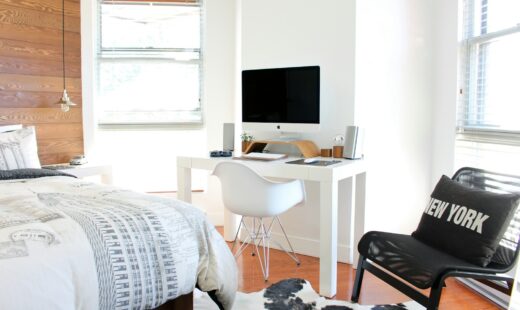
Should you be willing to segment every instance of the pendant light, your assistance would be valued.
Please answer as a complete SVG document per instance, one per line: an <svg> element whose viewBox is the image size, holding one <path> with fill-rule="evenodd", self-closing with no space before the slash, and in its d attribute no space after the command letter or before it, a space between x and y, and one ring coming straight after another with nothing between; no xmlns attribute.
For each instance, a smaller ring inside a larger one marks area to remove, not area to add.
<svg viewBox="0 0 520 310"><path fill-rule="evenodd" d="M61 111L65 112L69 111L71 106L75 106L76 104L72 102L67 93L66 86L66 81L65 54L65 15L64 10L65 4L65 0L62 0L62 59L63 81L63 93L61 99L55 104L59 104L61 107Z"/></svg>

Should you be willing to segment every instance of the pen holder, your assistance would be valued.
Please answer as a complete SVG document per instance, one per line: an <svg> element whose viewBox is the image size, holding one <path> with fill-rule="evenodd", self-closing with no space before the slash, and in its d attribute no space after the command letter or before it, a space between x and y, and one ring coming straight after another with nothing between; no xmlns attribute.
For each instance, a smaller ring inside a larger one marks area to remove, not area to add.
<svg viewBox="0 0 520 310"><path fill-rule="evenodd" d="M343 156L343 148L345 147L341 146L333 146L333 149L332 153L334 158L342 158Z"/></svg>
<svg viewBox="0 0 520 310"><path fill-rule="evenodd" d="M332 155L332 149L321 149L321 157L331 157Z"/></svg>

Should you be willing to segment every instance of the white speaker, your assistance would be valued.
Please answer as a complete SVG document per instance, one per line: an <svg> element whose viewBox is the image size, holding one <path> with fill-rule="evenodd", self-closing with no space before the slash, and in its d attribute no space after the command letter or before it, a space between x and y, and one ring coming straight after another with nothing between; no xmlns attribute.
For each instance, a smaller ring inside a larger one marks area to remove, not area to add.
<svg viewBox="0 0 520 310"><path fill-rule="evenodd" d="M345 143L343 157L350 159L359 159L363 157L364 130L356 126L347 126L346 129L345 139Z"/></svg>
<svg viewBox="0 0 520 310"><path fill-rule="evenodd" d="M234 123L224 123L223 126L223 148L221 148L225 151L233 151L234 149Z"/></svg>

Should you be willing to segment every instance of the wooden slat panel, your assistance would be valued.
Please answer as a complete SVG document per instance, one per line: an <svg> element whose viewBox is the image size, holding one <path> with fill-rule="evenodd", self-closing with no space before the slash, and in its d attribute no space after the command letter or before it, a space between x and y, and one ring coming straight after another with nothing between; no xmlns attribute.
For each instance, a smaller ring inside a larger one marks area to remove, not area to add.
<svg viewBox="0 0 520 310"><path fill-rule="evenodd" d="M63 81L62 77L36 76L9 74L0 74L0 90L23 91L53 92L63 92ZM66 88L72 92L77 92L81 91L81 79L77 78L66 78Z"/></svg>
<svg viewBox="0 0 520 310"><path fill-rule="evenodd" d="M73 156L75 155L84 154L81 152L75 152L69 151L71 152L64 152L57 154L39 154L39 157L41 165L48 165L55 164L68 163Z"/></svg>
<svg viewBox="0 0 520 310"><path fill-rule="evenodd" d="M53 61L62 61L62 49L61 44L54 46L45 44L26 42L21 41L0 39L0 57L5 56L9 57L26 58L38 59L46 61L48 60ZM79 48L80 44L71 44L66 47L65 57L68 62L81 63L81 49Z"/></svg>
<svg viewBox="0 0 520 310"><path fill-rule="evenodd" d="M36 136L39 141L57 139L61 139L65 138L71 140L83 140L83 129L81 123L53 123L51 124L34 124L36 131ZM32 124L25 124L26 126L30 126Z"/></svg>
<svg viewBox="0 0 520 310"><path fill-rule="evenodd" d="M57 124L53 123L54 124L36 124L36 135L38 140L45 139L70 138L75 138L79 140L83 139L83 129L81 123L61 123Z"/></svg>
<svg viewBox="0 0 520 310"><path fill-rule="evenodd" d="M57 108L56 102L62 97L62 90L58 92L36 92L14 91L0 91L0 108ZM81 93L77 92L68 92L69 96L74 103L76 103L78 108L81 107L82 101Z"/></svg>
<svg viewBox="0 0 520 310"><path fill-rule="evenodd" d="M43 14L55 14L61 16L62 12L62 0L2 0L3 3L10 6L24 9L28 9L37 11ZM80 17L80 1L73 1L67 0L64 5L65 15L77 17Z"/></svg>
<svg viewBox="0 0 520 310"><path fill-rule="evenodd" d="M57 108L39 108L35 109L27 108L2 108L0 115L0 125L7 124L28 124L63 123L81 123L82 119L81 108L71 108L70 112L63 113L58 106Z"/></svg>
<svg viewBox="0 0 520 310"><path fill-rule="evenodd" d="M64 138L58 139L38 139L38 153L43 155L48 154L71 153L80 154L83 150L83 141L76 138L70 138L72 139Z"/></svg>
<svg viewBox="0 0 520 310"><path fill-rule="evenodd" d="M33 10L13 7L2 2L0 2L0 23L17 24L62 30L61 14L43 14L40 12ZM65 29L68 31L79 33L81 28L80 23L80 17L65 16Z"/></svg>
<svg viewBox="0 0 520 310"><path fill-rule="evenodd" d="M80 0L65 0L65 27L67 31L65 35L66 84L71 99L79 105L64 114L56 103L61 96L63 90L62 63L62 0L0 0L0 124L14 124L35 125L41 164L50 164L68 162L72 156L83 153L83 141L81 95L81 48L80 25Z"/></svg>
<svg viewBox="0 0 520 310"><path fill-rule="evenodd" d="M81 78L81 60L77 63L76 59L69 58L65 58L66 73L66 77L69 78ZM61 78L62 74L62 73L58 74ZM81 53L79 55L81 58Z"/></svg>
<svg viewBox="0 0 520 310"><path fill-rule="evenodd" d="M52 29L40 27L23 25L24 24L12 24L0 23L0 38L5 39L14 40L32 43L37 43L61 47L62 41L62 33L61 29ZM65 32L65 40L67 49L70 45L75 49L80 48L80 34L75 32Z"/></svg>
<svg viewBox="0 0 520 310"><path fill-rule="evenodd" d="M62 76L62 61L50 61L33 58L28 58L22 59L14 57L0 57L0 73L47 76ZM73 63L69 61L66 61L66 76L70 78L74 77L79 79L81 76L81 63Z"/></svg>

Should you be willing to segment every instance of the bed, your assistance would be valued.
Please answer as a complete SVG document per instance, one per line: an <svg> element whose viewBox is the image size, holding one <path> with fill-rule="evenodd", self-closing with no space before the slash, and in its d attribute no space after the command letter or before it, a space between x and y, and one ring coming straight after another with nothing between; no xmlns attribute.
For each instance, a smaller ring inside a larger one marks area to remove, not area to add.
<svg viewBox="0 0 520 310"><path fill-rule="evenodd" d="M191 294L195 287L210 294L221 308L228 309L232 306L237 286L237 273L235 260L221 236L200 210L184 202L134 192L110 186L96 184L77 179L57 171L41 169L0 170L0 309L164 309L171 306L185 309L190 307Z"/></svg>

